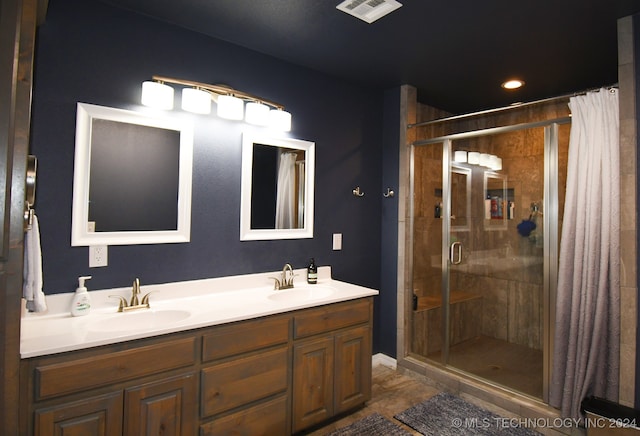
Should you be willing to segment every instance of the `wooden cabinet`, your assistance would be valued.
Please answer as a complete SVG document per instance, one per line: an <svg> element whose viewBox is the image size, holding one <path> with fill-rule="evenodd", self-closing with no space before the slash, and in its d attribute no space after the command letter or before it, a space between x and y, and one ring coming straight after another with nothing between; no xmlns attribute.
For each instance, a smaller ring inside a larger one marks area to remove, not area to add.
<svg viewBox="0 0 640 436"><path fill-rule="evenodd" d="M196 405L197 391L196 377L194 373L189 373L125 389L124 435L189 435L194 434L197 420L197 409Z"/></svg>
<svg viewBox="0 0 640 436"><path fill-rule="evenodd" d="M290 433L289 392L290 362L290 334L291 314L244 322L219 328L203 337L203 359L206 363L201 370L201 379L200 408L202 417L205 421L200 428L200 435L232 434L237 435L285 435Z"/></svg>
<svg viewBox="0 0 640 436"><path fill-rule="evenodd" d="M294 343L293 386L292 398L293 408L293 431L296 432L326 420L337 414L353 409L371 398L371 356L372 352L370 323L372 307L370 298L355 303L334 305L305 311L294 317L294 338L302 338Z"/></svg>
<svg viewBox="0 0 640 436"><path fill-rule="evenodd" d="M93 435L116 436L122 435L123 396L121 391L89 398L52 407L35 410L35 428L33 435Z"/></svg>
<svg viewBox="0 0 640 436"><path fill-rule="evenodd" d="M34 420L32 433L36 435L170 435L193 434L197 417L197 377L193 371L185 372L196 362L197 340L191 336L161 340L142 341L145 345L119 345L98 350L84 351L57 356L31 359L23 362L23 373L33 375L28 384L33 389L32 398Z"/></svg>
<svg viewBox="0 0 640 436"><path fill-rule="evenodd" d="M26 359L21 362L22 400L20 411L21 426L26 434L45 435L211 435L288 435L324 421L364 403L371 396L371 330L372 298L361 299L239 322L78 351Z"/></svg>

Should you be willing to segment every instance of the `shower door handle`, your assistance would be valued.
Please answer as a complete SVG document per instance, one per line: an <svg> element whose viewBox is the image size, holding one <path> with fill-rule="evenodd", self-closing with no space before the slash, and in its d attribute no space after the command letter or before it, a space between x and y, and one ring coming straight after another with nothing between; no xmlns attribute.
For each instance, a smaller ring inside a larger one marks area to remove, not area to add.
<svg viewBox="0 0 640 436"><path fill-rule="evenodd" d="M456 265L460 264L462 260L462 247L461 242L455 242L451 244L449 254L449 259L451 263L451 264Z"/></svg>

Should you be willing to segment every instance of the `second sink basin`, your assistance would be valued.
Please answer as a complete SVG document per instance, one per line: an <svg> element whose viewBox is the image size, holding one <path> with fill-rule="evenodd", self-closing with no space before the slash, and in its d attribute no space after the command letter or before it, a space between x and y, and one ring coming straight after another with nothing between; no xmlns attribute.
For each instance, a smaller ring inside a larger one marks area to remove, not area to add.
<svg viewBox="0 0 640 436"><path fill-rule="evenodd" d="M267 297L272 301L289 302L297 302L320 299L328 297L334 294L336 290L332 287L320 285L307 285L309 286L295 287L292 289L281 291L276 291Z"/></svg>
<svg viewBox="0 0 640 436"><path fill-rule="evenodd" d="M139 311L128 312L116 314L112 317L89 324L88 329L94 331L105 332L130 331L144 329L157 329L187 319L190 315L190 311L180 310L164 310L142 309Z"/></svg>

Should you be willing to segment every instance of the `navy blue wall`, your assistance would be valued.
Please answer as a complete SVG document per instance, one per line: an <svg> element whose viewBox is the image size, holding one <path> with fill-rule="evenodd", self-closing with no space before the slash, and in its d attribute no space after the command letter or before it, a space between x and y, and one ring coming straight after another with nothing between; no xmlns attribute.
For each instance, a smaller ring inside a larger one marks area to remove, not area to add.
<svg viewBox="0 0 640 436"><path fill-rule="evenodd" d="M86 0L50 0L46 23L39 28L35 65L31 152L39 158L36 209L39 218L43 253L45 294L74 291L77 276L91 274L90 289L128 286L136 276L148 284L278 270L287 261L300 269L314 256L319 265L331 265L336 279L380 289L381 251L383 113L384 91L349 83L227 43L100 3ZM147 110L139 105L141 82L156 74L210 83L222 83L285 105L293 116L292 137L316 142L316 179L315 230L313 239L276 241L239 241L241 133L254 128L243 123L226 121L213 115L201 116L174 110L172 116L191 117L195 123L191 243L109 247L109 266L88 269L88 247L70 247L70 234L76 106L77 101L132 110ZM343 233L343 251L332 251L332 233ZM353 196L351 190L358 185L367 193L362 199ZM395 323L377 329L395 332ZM373 349L379 349L380 338L375 337Z"/></svg>

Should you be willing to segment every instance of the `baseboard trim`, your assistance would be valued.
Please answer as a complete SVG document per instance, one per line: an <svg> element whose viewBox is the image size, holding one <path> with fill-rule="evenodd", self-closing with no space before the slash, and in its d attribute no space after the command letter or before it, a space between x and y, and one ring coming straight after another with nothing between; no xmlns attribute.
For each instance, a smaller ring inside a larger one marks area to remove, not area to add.
<svg viewBox="0 0 640 436"><path fill-rule="evenodd" d="M396 359L382 353L378 353L372 356L372 366L375 367L381 365L388 367L394 370L398 369L397 368L397 363Z"/></svg>

